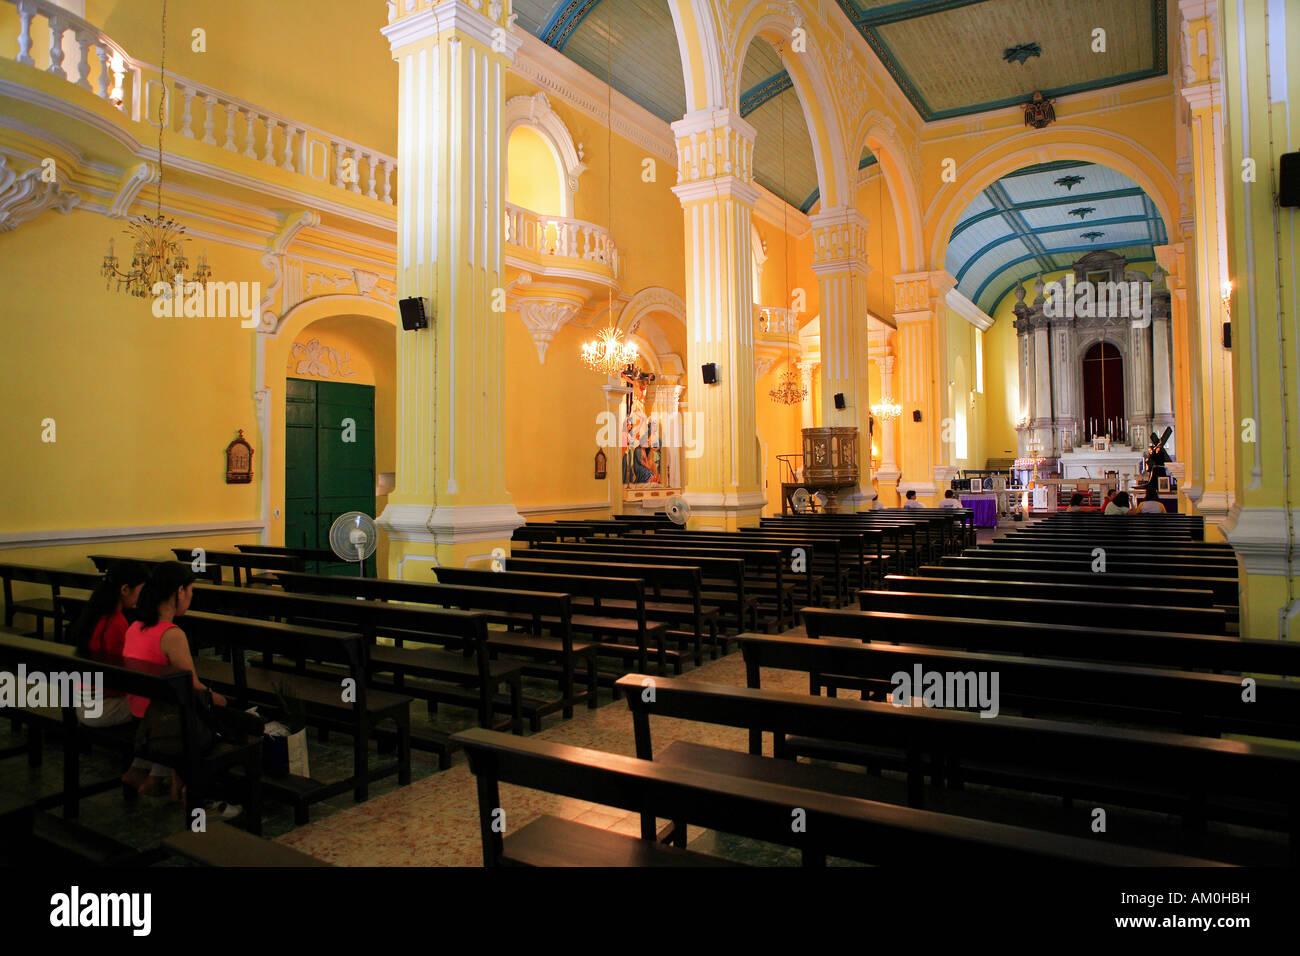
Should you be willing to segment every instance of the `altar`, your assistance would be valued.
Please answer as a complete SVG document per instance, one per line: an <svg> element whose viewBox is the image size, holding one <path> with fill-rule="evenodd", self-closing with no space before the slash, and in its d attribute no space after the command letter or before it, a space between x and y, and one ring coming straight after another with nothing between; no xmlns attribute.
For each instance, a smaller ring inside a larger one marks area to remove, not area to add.
<svg viewBox="0 0 1300 956"><path fill-rule="evenodd" d="M1063 479L1104 479L1108 471L1122 475L1136 475L1141 471L1143 452L1134 450L1126 446L1112 444L1108 451L1095 450L1091 445L1076 447L1059 455Z"/></svg>

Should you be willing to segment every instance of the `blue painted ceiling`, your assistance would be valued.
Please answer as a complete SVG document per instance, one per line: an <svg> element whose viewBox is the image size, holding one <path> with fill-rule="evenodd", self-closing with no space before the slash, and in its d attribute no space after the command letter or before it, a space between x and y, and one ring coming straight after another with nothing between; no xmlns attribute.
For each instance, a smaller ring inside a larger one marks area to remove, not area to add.
<svg viewBox="0 0 1300 956"><path fill-rule="evenodd" d="M993 182L971 203L950 236L945 267L957 280L957 289L990 315L1018 282L1046 273L1069 268L1082 254L1104 248L1118 253L1133 261L1154 260L1153 246L1167 242L1166 228L1152 201L1138 185L1120 172L1091 163L1061 161L1026 167Z"/></svg>

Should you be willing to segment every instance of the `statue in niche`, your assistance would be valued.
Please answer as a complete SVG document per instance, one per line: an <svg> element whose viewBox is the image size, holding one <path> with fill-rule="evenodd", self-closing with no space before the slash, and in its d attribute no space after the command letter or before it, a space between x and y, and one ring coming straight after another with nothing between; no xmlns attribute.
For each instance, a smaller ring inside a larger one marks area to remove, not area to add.
<svg viewBox="0 0 1300 956"><path fill-rule="evenodd" d="M664 486L662 438L660 424L651 419L646 409L646 396L649 384L656 378L652 373L643 372L633 364L621 371L621 379L629 384L631 390L626 400L624 427L620 442L622 481L626 486Z"/></svg>

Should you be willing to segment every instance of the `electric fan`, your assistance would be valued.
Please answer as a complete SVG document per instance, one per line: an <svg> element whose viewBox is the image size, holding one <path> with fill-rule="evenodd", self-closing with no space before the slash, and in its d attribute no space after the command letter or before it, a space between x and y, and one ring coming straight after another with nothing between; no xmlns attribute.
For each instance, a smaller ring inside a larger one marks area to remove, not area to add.
<svg viewBox="0 0 1300 956"><path fill-rule="evenodd" d="M799 487L791 494L791 504L793 511L797 514L807 513L810 506L811 497L806 488Z"/></svg>
<svg viewBox="0 0 1300 956"><path fill-rule="evenodd" d="M673 496L667 500L665 510L668 517L673 523L680 526L684 526L689 518L690 514L690 507L684 498L677 496Z"/></svg>
<svg viewBox="0 0 1300 956"><path fill-rule="evenodd" d="M332 550L341 560L358 563L358 575L364 578L364 563L376 550L378 538L376 525L371 517L358 510L339 515L332 524L329 533L329 543Z"/></svg>

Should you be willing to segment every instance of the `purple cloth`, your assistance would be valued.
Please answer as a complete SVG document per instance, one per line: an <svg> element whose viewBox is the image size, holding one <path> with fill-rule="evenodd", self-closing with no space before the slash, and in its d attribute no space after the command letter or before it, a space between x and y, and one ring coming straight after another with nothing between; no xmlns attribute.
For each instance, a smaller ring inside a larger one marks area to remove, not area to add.
<svg viewBox="0 0 1300 956"><path fill-rule="evenodd" d="M997 519L996 502L992 499L982 498L961 498L962 507L972 509L974 514L974 522L977 527L997 527Z"/></svg>

